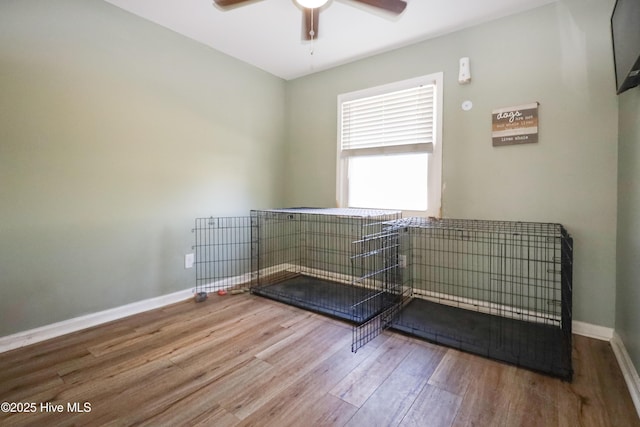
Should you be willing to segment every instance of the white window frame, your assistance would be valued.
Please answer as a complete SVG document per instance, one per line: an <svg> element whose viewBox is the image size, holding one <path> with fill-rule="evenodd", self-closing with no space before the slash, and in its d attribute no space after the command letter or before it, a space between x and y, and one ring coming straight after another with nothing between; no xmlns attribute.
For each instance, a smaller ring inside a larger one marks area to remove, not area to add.
<svg viewBox="0 0 640 427"><path fill-rule="evenodd" d="M439 72L415 78L342 94L338 96L337 163L336 196L338 207L348 207L348 164L349 156L342 153L342 104L347 101L389 93L423 85L435 85L434 92L434 110L433 115L434 133L432 150L428 156L428 190L427 211L403 211L404 215L415 216L426 216L441 217L442 195L442 151L443 73ZM367 149L369 154L384 154L389 151L383 147L378 149ZM415 151L407 146L406 153ZM404 185L400 181L397 185Z"/></svg>

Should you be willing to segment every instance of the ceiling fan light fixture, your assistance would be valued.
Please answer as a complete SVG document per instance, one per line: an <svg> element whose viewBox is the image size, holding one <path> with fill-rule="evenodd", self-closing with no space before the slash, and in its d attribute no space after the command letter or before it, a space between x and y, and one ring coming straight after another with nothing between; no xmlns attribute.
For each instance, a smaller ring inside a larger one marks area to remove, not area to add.
<svg viewBox="0 0 640 427"><path fill-rule="evenodd" d="M329 0L295 0L299 5L305 8L309 8L313 9L321 7L326 4Z"/></svg>

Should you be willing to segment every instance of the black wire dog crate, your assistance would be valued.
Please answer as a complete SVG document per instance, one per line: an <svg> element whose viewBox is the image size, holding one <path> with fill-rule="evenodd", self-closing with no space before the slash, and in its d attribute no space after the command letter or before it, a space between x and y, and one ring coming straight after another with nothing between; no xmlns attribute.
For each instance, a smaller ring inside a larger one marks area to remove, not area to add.
<svg viewBox="0 0 640 427"><path fill-rule="evenodd" d="M401 256L406 256L406 267L403 274L410 277L413 297L390 321L392 328L434 342L567 379L572 377L571 351L572 275L573 242L563 225L525 222L408 218L395 221L392 225L406 241Z"/></svg>
<svg viewBox="0 0 640 427"><path fill-rule="evenodd" d="M401 218L401 212L379 210L294 208L290 209L257 210L251 211L251 220L254 225L253 257L255 262L255 279L251 285L252 293L313 311L329 315L360 324L378 314L392 301L389 290L382 281L372 277L356 280L352 258L356 251L355 244L363 245L363 237L380 233L386 222Z"/></svg>
<svg viewBox="0 0 640 427"><path fill-rule="evenodd" d="M255 294L353 322L352 350L357 351L386 327L441 344L567 379L572 377L571 358L572 239L562 225L544 223L412 218L402 219L399 212L371 210L298 208L252 211L249 217L196 219L195 237L196 291L201 292L249 290Z"/></svg>

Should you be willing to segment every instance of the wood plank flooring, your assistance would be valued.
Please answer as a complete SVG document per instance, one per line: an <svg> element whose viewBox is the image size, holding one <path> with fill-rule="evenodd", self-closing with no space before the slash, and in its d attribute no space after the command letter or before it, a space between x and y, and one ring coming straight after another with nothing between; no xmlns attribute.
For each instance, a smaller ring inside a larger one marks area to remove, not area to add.
<svg viewBox="0 0 640 427"><path fill-rule="evenodd" d="M640 426L640 422L609 344L575 335L573 341L574 381L570 383L387 331L354 354L350 352L351 326L342 322L251 295L213 296L203 304L187 301L19 349L0 354L0 402L13 402L14 413L0 412L0 426L45 425L268 426Z"/></svg>

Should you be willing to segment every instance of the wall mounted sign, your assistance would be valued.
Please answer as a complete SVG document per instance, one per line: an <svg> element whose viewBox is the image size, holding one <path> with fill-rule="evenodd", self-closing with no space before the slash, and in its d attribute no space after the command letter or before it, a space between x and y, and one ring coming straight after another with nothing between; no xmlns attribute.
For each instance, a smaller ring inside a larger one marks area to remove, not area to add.
<svg viewBox="0 0 640 427"><path fill-rule="evenodd" d="M493 146L500 146L538 142L538 109L539 103L534 103L497 109L492 112L492 138Z"/></svg>

